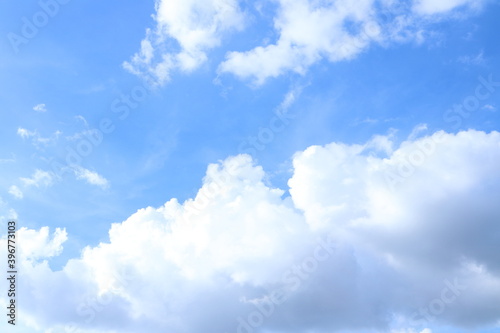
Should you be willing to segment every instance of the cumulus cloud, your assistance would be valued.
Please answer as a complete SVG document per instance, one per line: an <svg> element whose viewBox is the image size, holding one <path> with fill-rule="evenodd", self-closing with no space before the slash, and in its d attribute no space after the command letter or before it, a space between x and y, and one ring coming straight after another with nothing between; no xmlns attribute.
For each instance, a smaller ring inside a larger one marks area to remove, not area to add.
<svg viewBox="0 0 500 333"><path fill-rule="evenodd" d="M145 38L141 43L140 51L134 55L130 61L124 63L124 67L131 72L144 77L152 84L161 84L169 80L170 74L173 70L177 69L185 72L189 72L197 68L207 60L206 52L220 45L223 36L229 31L243 29L244 17L237 0L210 0L201 2L193 0L156 0L155 30L147 29Z"/></svg>
<svg viewBox="0 0 500 333"><path fill-rule="evenodd" d="M289 181L289 194L266 183L266 173L246 155L239 155L209 166L202 186L195 197L184 202L172 199L159 208L148 207L138 211L123 222L113 224L109 232L109 241L85 248L80 258L71 259L61 271L52 271L43 258L57 255L67 234L60 229L50 238L46 228L38 231L22 229L19 237L33 240L31 260L24 260L19 287L27 301L21 302L24 317L47 329L81 328L85 332L134 332L140 330L151 332L283 332L369 330L430 333L430 324L463 327L494 325L500 318L500 273L498 241L500 210L496 198L500 185L500 133L469 130L455 134L440 132L395 144L393 136L375 137L367 143L351 145L340 143L309 147L293 156L293 174ZM396 186L387 175L394 173L399 177Z"/></svg>

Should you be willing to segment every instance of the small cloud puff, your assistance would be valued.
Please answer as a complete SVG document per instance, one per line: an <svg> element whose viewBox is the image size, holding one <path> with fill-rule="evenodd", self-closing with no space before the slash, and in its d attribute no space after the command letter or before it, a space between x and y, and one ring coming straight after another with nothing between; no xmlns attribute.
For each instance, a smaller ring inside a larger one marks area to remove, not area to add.
<svg viewBox="0 0 500 333"><path fill-rule="evenodd" d="M54 178L54 174L51 172L41 170L37 169L30 178L25 178L23 177L19 179L24 183L25 186L32 186L39 187L43 186L47 187L53 184Z"/></svg>
<svg viewBox="0 0 500 333"><path fill-rule="evenodd" d="M105 178L96 172L91 171L82 167L78 167L73 170L77 179L85 180L89 184L98 186L104 189L108 187L109 187L109 181Z"/></svg>
<svg viewBox="0 0 500 333"><path fill-rule="evenodd" d="M17 199L22 199L23 197L23 193L16 185L12 185L9 189L9 193Z"/></svg>
<svg viewBox="0 0 500 333"><path fill-rule="evenodd" d="M33 107L33 110L37 112L41 112L42 113L47 111L46 105L42 103L43 104L38 104Z"/></svg>

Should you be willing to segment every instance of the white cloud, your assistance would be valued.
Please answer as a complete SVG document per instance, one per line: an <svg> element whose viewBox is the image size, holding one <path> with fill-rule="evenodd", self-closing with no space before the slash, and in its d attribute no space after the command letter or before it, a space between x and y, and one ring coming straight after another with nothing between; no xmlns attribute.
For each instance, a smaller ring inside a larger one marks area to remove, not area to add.
<svg viewBox="0 0 500 333"><path fill-rule="evenodd" d="M9 158L0 158L0 164L8 163L12 163L16 162L16 155L12 153L11 152L11 157Z"/></svg>
<svg viewBox="0 0 500 333"><path fill-rule="evenodd" d="M58 230L51 241L46 230L30 231L28 239L38 239L32 253L45 246L49 249L34 260L23 263L24 276L19 287L22 291L20 303L25 314L43 328L61 329L72 321L85 332L135 332L141 328L151 332L178 331L238 332L239 318L263 317L261 324L251 327L253 332L304 331L328 332L362 330L387 331L393 317L402 318L397 325L408 329L396 331L430 333L429 324L418 312L442 297L450 281L467 287L437 315L433 315L432 325L467 327L492 324L500 319L500 266L498 240L500 211L496 195L500 189L500 132L487 133L472 130L455 134L437 133L391 146L392 137L378 137L364 144L350 145L339 143L311 147L294 155L289 197L282 191L265 184L266 173L245 154L209 166L201 188L195 198L180 203L174 198L161 207L141 209L121 223L112 224L108 241L84 250L81 257L69 261L61 271L53 272L41 256L55 256L66 237ZM398 167L416 151L425 151L425 157L401 185L393 190L385 178L387 170ZM282 304L271 307L265 300L278 288L295 283L301 286ZM333 238L337 248L322 261L310 260L320 239ZM382 150L388 156L380 157L373 150ZM419 328L410 323L419 321Z"/></svg>
<svg viewBox="0 0 500 333"><path fill-rule="evenodd" d="M380 38L380 27L373 18L372 0L359 1L354 4L347 1L339 1L328 3L322 3L306 0L292 1L282 0L278 2L280 7L274 21L274 25L280 37L276 43L265 46L260 46L246 52L231 52L227 55L227 59L219 68L220 72L230 72L242 78L253 78L257 84L262 84L268 77L277 77L287 71L292 71L303 74L309 66L323 58L335 61L349 59L356 55L372 41ZM355 32L350 31L346 26L348 22L354 26Z"/></svg>
<svg viewBox="0 0 500 333"><path fill-rule="evenodd" d="M408 140L412 141L416 139L420 134L420 133L424 132L428 130L428 128L427 124L420 124L416 126L415 126L410 134L409 133Z"/></svg>
<svg viewBox="0 0 500 333"><path fill-rule="evenodd" d="M26 260L31 262L49 258L51 257L60 255L63 249L62 245L67 239L67 233L65 229L56 228L56 229L52 236L49 235L49 227L43 227L37 231L23 227L18 230L20 242L22 241L22 245L20 248L20 260Z"/></svg>
<svg viewBox="0 0 500 333"><path fill-rule="evenodd" d="M22 138L24 139L32 137L38 134L37 133L36 131L30 131L26 129L22 128L18 128L17 133Z"/></svg>
<svg viewBox="0 0 500 333"><path fill-rule="evenodd" d="M485 1L481 0L416 0L414 3L414 9L418 14L429 15L438 14L442 14L464 6L466 6L475 9L479 8L483 5Z"/></svg>
<svg viewBox="0 0 500 333"><path fill-rule="evenodd" d="M33 186L37 187L44 186L49 186L53 184L54 177L52 173L50 172L37 169L30 178L20 178L20 179L24 184L26 186Z"/></svg>
<svg viewBox="0 0 500 333"><path fill-rule="evenodd" d="M18 217L18 215L16 211L12 208L4 201L2 197L0 197L0 220L5 226L6 221L14 219L15 221Z"/></svg>
<svg viewBox="0 0 500 333"><path fill-rule="evenodd" d="M408 328L410 329L405 329L391 330L391 333L418 333L419 331L416 330L412 328ZM427 328L426 328L421 331L420 332L421 333L432 333L432 330Z"/></svg>
<svg viewBox="0 0 500 333"><path fill-rule="evenodd" d="M4 203L1 197L0 198L0 218L2 221L2 226L6 231L7 227L7 222L9 221L16 220L18 219L18 215L15 209L11 208L9 208L5 202ZM0 239L0 245L4 245L2 243L2 239ZM3 298L0 298L0 305L3 300ZM7 246L5 243L5 248L7 248Z"/></svg>
<svg viewBox="0 0 500 333"><path fill-rule="evenodd" d="M414 42L419 44L425 41L429 29L436 20L455 17L458 9L479 10L487 0L418 0L411 2L363 0L354 2L347 0L319 1L315 0L278 0L272 3L278 7L272 15L274 34L278 35L275 42L269 43L269 30L261 43L246 51L228 51L225 60L218 67L218 74L231 73L242 79L247 79L258 85L268 79L292 72L303 74L314 64L322 60L336 62L352 59L373 45L387 46L393 43ZM209 51L221 45L225 35L233 31L241 30L249 23L256 20L246 19L250 11L241 9L245 6L237 0L210 0L202 2L191 0L156 0L156 28L146 30L146 37L142 40L140 50L127 62L123 64L125 69L144 78L152 85L161 85L169 80L173 70L188 72L198 68L207 61ZM255 11L265 18L269 13L262 13L262 2L256 2Z"/></svg>
<svg viewBox="0 0 500 333"><path fill-rule="evenodd" d="M89 125L86 119L81 115L78 115L74 117L76 119L82 122L87 130L89 127Z"/></svg>
<svg viewBox="0 0 500 333"><path fill-rule="evenodd" d="M44 104L38 104L33 107L33 110L39 112L46 112L47 110L46 105Z"/></svg>
<svg viewBox="0 0 500 333"><path fill-rule="evenodd" d="M458 61L464 64L469 65L481 65L485 64L484 53L485 52L481 51L477 54L476 55L472 55L462 56L458 58Z"/></svg>
<svg viewBox="0 0 500 333"><path fill-rule="evenodd" d="M82 167L74 168L74 172L77 179L81 179L92 185L94 185L98 186L102 188L106 188L110 185L109 184L108 180L96 172L92 171L89 170Z"/></svg>
<svg viewBox="0 0 500 333"><path fill-rule="evenodd" d="M145 38L141 43L141 50L134 55L130 61L124 63L124 67L131 72L144 77L152 84L161 84L169 80L171 71L178 69L185 72L189 72L197 68L207 60L206 52L220 45L223 36L230 31L243 28L244 19L237 0L209 0L205 1L185 0L157 0L155 18L157 26L154 30L148 29ZM171 51L175 47L179 51Z"/></svg>
<svg viewBox="0 0 500 333"><path fill-rule="evenodd" d="M283 112L288 110L295 102L297 98L302 92L304 88L304 86L295 86L297 87L292 87L286 94L283 100L280 104L277 109L278 112Z"/></svg>
<svg viewBox="0 0 500 333"><path fill-rule="evenodd" d="M43 137L39 134L37 130L33 131L30 131L24 128L18 128L17 133L21 138L26 139L31 139L32 144L37 148L40 148L41 146L45 147L52 143L56 142L62 133L62 132L58 130L54 132L51 136L52 137Z"/></svg>
<svg viewBox="0 0 500 333"><path fill-rule="evenodd" d="M262 84L266 79L276 77L288 72L304 74L310 66L323 59L333 62L352 59L374 44L385 45L395 42L412 42L421 43L425 40L426 30L432 21L422 19L419 14L445 13L459 6L459 1L421 1L414 5L415 14L405 3L391 1L377 2L370 0L353 2L346 0L329 1L301 0L296 1L280 0L278 4L279 8L274 19L274 28L279 36L275 43L258 46L248 51L228 52L226 59L219 67L219 73L231 73L242 79L250 79L256 84ZM463 1L475 8L485 1L475 0Z"/></svg>
<svg viewBox="0 0 500 333"><path fill-rule="evenodd" d="M23 197L23 192L15 185L11 185L9 189L9 194L13 195L14 197L18 199L22 199Z"/></svg>

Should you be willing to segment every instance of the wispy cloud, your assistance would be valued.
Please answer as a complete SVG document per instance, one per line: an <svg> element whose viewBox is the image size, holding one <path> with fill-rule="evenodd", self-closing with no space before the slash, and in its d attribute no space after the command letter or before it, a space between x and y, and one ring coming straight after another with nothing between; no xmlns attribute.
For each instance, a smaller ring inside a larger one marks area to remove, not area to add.
<svg viewBox="0 0 500 333"><path fill-rule="evenodd" d="M86 128L89 128L89 125L87 120L81 115L76 115L74 118L82 122Z"/></svg>
<svg viewBox="0 0 500 333"><path fill-rule="evenodd" d="M427 124L419 124L413 128L411 133L409 134L408 139L413 141L414 140L422 133L428 130L428 128Z"/></svg>
<svg viewBox="0 0 500 333"><path fill-rule="evenodd" d="M415 0L413 6L414 11L420 14L427 15L441 15L446 13L460 8L475 9L479 9L487 1L475 0Z"/></svg>
<svg viewBox="0 0 500 333"><path fill-rule="evenodd" d="M89 184L93 185L98 186L104 189L109 187L109 181L101 175L96 172L92 171L89 170L82 167L79 167L73 170L77 179L84 180Z"/></svg>
<svg viewBox="0 0 500 333"><path fill-rule="evenodd" d="M18 199L22 199L23 197L23 192L15 185L10 186L10 187L8 192L13 196Z"/></svg>
<svg viewBox="0 0 500 333"><path fill-rule="evenodd" d="M39 134L35 131L30 131L26 129L22 128L18 128L17 133L21 138L26 139L37 135Z"/></svg>
<svg viewBox="0 0 500 333"><path fill-rule="evenodd" d="M0 164L8 163L12 163L16 162L16 157L13 153L11 158L0 158Z"/></svg>
<svg viewBox="0 0 500 333"><path fill-rule="evenodd" d="M33 110L37 112L41 112L42 113L47 111L46 105L44 104L38 104L33 107Z"/></svg>
<svg viewBox="0 0 500 333"><path fill-rule="evenodd" d="M485 52L481 51L477 54L476 55L472 55L462 56L458 58L458 62L468 65L481 65L485 64L484 53Z"/></svg>
<svg viewBox="0 0 500 333"><path fill-rule="evenodd" d="M54 175L50 172L37 169L30 178L20 178L20 179L26 187L27 186L32 186L39 187L43 186L46 187L52 185L54 180Z"/></svg>
<svg viewBox="0 0 500 333"><path fill-rule="evenodd" d="M58 140L62 133L62 132L58 130L53 133L50 137L43 137L39 134L37 130L31 131L21 127L17 129L17 133L21 138L26 139L31 139L32 144L37 148L41 148L53 144Z"/></svg>

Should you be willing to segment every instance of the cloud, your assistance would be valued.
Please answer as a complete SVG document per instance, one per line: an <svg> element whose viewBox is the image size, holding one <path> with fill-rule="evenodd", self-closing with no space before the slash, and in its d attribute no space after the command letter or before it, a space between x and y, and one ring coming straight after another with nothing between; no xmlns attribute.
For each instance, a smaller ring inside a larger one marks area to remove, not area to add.
<svg viewBox="0 0 500 333"><path fill-rule="evenodd" d="M302 92L305 87L306 86L295 86L290 89L286 94L283 100L280 104L277 109L278 112L286 112L295 102L297 98Z"/></svg>
<svg viewBox="0 0 500 333"><path fill-rule="evenodd" d="M20 178L20 179L26 187L27 186L33 186L37 187L44 186L49 186L53 184L54 176L51 172L41 170L37 169L30 178Z"/></svg>
<svg viewBox="0 0 500 333"><path fill-rule="evenodd" d="M385 46L395 43L413 42L419 44L425 41L432 24L442 19L455 18L457 13L476 11L482 8L487 0L417 0L412 3L389 1L359 0L354 4L348 0L323 1L309 0L276 0L276 9L272 14L272 33L277 36L274 42L269 43L269 38L249 50L228 51L224 61L218 65L217 74L229 73L258 85L262 84L268 79L292 72L302 75L313 65L323 60L334 62L350 60L374 45ZM140 50L128 61L124 62L123 67L130 72L143 78L152 85L162 85L169 80L172 72L176 70L187 73L198 68L207 61L211 50L221 46L225 36L234 31L242 31L250 22L258 20L248 18L251 11L239 0L210 0L205 2L172 0L156 0L155 29L146 29L146 36L141 42ZM268 13L262 13L262 2L254 5L255 12L267 19ZM469 59L477 62L481 59Z"/></svg>
<svg viewBox="0 0 500 333"><path fill-rule="evenodd" d="M14 220L18 219L18 215L15 209L9 207L5 201L0 196L0 219L2 222L4 226L7 220Z"/></svg>
<svg viewBox="0 0 500 333"><path fill-rule="evenodd" d="M63 249L62 245L67 239L67 233L65 229L56 228L55 232L51 235L49 235L49 227L43 227L37 231L23 227L17 231L22 235L22 239L23 245L20 249L20 256L23 261L34 262L56 256L60 255Z"/></svg>
<svg viewBox="0 0 500 333"><path fill-rule="evenodd" d="M110 185L109 184L108 180L96 172L91 171L82 167L78 167L73 170L77 179L81 179L92 185L95 185L100 187L104 189L108 187Z"/></svg>
<svg viewBox="0 0 500 333"><path fill-rule="evenodd" d="M18 199L22 199L23 197L23 192L15 185L11 185L9 189L9 194L10 194L16 198Z"/></svg>
<svg viewBox="0 0 500 333"><path fill-rule="evenodd" d="M78 115L74 117L76 119L82 122L87 130L89 127L89 125L86 119L81 115Z"/></svg>
<svg viewBox="0 0 500 333"><path fill-rule="evenodd" d="M391 330L391 333L419 333L415 329L411 328L409 329L403 329ZM432 330L427 328L426 328L421 331L420 332L421 333L432 333Z"/></svg>
<svg viewBox="0 0 500 333"><path fill-rule="evenodd" d="M428 130L428 128L427 124L420 124L416 126L415 126L410 134L409 133L408 140L412 141L417 138L419 134Z"/></svg>
<svg viewBox="0 0 500 333"><path fill-rule="evenodd" d="M130 61L124 63L124 68L133 73L144 77L150 84L161 84L168 81L173 70L180 70L184 72L189 72L197 68L207 60L206 52L220 45L223 36L230 31L243 29L244 17L237 0L209 0L201 2L193 0L157 0L156 5L156 13L154 17L156 22L156 29L146 31L146 37L141 43L140 51L134 55Z"/></svg>
<svg viewBox="0 0 500 333"><path fill-rule="evenodd" d="M485 64L484 53L483 51L480 51L478 54L470 56L469 55L465 56L462 56L458 58L458 62L468 65L481 65Z"/></svg>
<svg viewBox="0 0 500 333"><path fill-rule="evenodd" d="M331 61L350 59L368 45L371 40L376 40L380 38L380 26L374 19L371 0L358 1L355 5L347 1L339 1L328 3L320 3L306 0L294 1L281 0L279 4L278 12L274 20L274 26L277 31L279 38L276 43L265 46L259 46L247 52L229 52L226 60L219 68L220 73L230 72L242 78L254 78L257 84L262 84L268 77L277 77L287 71L292 71L303 74L309 66L323 58L327 58ZM350 31L347 24L351 26L354 31Z"/></svg>
<svg viewBox="0 0 500 333"><path fill-rule="evenodd" d="M11 153L11 157L9 158L0 158L0 164L11 163L12 163L16 162L16 158L15 154Z"/></svg>
<svg viewBox="0 0 500 333"><path fill-rule="evenodd" d="M327 332L361 330L430 333L429 326L449 325L462 328L493 325L500 319L500 261L498 256L499 210L496 195L500 189L500 150L500 133L468 130L454 134L438 132L428 136L409 139L396 146L392 136L378 136L363 144L332 143L324 146L312 146L293 156L293 174L289 181L289 194L266 183L266 172L247 155L238 155L208 166L202 185L195 198L181 202L173 198L159 208L147 207L138 211L123 222L112 224L109 233L109 241L85 248L80 257L69 260L61 271L53 271L44 259L58 254L66 236L60 229L50 238L46 230L20 230L20 239L36 239L36 246L28 253L40 253L36 249L47 246L48 250L36 257L22 262L23 277L20 281L20 303L24 316L45 329L81 328L83 332L134 332L142 329L151 332L177 331L238 332ZM424 154L412 172L404 175L405 181L394 188L386 181L387 172L415 159L417 150ZM272 301L280 291L287 296L281 302Z"/></svg>
<svg viewBox="0 0 500 333"><path fill-rule="evenodd" d="M39 134L37 130L33 131L30 131L24 128L19 127L21 128L18 128L17 133L21 138L26 139L31 139L32 144L37 148L45 147L57 141L62 133L62 132L58 130L54 132L51 136L52 137L43 137Z"/></svg>
<svg viewBox="0 0 500 333"><path fill-rule="evenodd" d="M35 111L38 112L42 112L42 113L47 111L46 105L44 104L38 104L33 107L34 112Z"/></svg>
<svg viewBox="0 0 500 333"><path fill-rule="evenodd" d="M37 132L35 131L30 131L26 129L22 128L18 128L17 133L20 137L24 139L32 137L37 135Z"/></svg>
<svg viewBox="0 0 500 333"><path fill-rule="evenodd" d="M467 7L473 9L479 8L483 5L485 1L479 0L418 0L414 2L414 11L420 14L427 15L442 14L456 9L462 7Z"/></svg>
<svg viewBox="0 0 500 333"><path fill-rule="evenodd" d="M227 52L226 59L219 67L219 73L231 73L242 79L248 79L258 85L262 84L269 78L274 78L289 72L294 72L302 75L314 64L322 60L336 62L352 59L373 45L387 45L391 43L411 42L422 43L425 39L426 31L431 21L422 19L421 14L444 13L457 7L460 1L420 1L414 7L414 11L405 4L392 1L376 2L372 0L357 1L355 5L350 1L344 0L324 2L309 0L290 1L280 0L274 22L274 27L278 36L277 41L268 45L257 46L251 50ZM475 7L484 1L462 1Z"/></svg>

